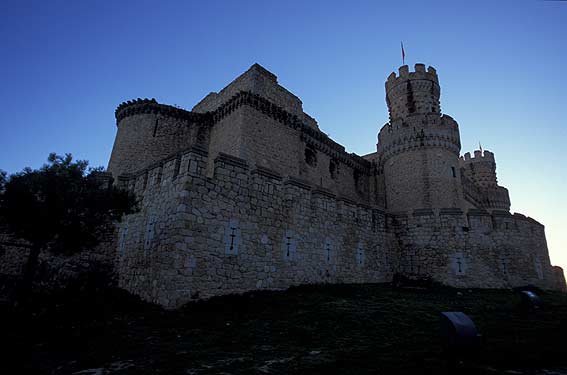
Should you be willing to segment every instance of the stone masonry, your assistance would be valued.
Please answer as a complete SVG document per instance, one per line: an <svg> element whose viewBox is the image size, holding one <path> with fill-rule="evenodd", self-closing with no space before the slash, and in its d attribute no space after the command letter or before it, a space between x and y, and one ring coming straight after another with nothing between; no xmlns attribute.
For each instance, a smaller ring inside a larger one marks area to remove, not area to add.
<svg viewBox="0 0 567 375"><path fill-rule="evenodd" d="M417 63L412 73L406 65L386 80L386 99L391 118L378 133L377 151L364 157L349 153L320 130L316 121L303 111L301 100L278 84L276 76L256 64L218 93L210 93L190 111L162 104L152 99L139 99L121 104L116 111L118 130L108 168L119 185L136 193L141 203L141 211L125 217L118 229L116 251L120 286L171 309L191 300L258 289L281 289L304 283L358 283L391 281L394 274L427 276L445 284L460 287L504 288L530 284L549 289L566 289L561 269L550 264L543 225L527 216L509 213L510 203L507 189L497 184L494 153L479 151L461 156L459 126L453 118L441 113L439 80L435 69Z"/></svg>

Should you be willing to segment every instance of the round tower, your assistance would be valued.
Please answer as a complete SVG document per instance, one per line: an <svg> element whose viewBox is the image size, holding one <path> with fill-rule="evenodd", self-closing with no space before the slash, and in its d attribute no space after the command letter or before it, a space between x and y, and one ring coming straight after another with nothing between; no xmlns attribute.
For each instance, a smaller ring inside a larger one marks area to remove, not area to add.
<svg viewBox="0 0 567 375"><path fill-rule="evenodd" d="M440 114L440 88L436 71L433 67L429 67L426 72L425 64L415 64L415 72L410 72L407 64L399 68L399 76L392 72L386 82L386 100L390 116L390 121L405 118L411 115L416 115L433 113Z"/></svg>
<svg viewBox="0 0 567 375"><path fill-rule="evenodd" d="M200 138L206 138L208 119L207 114L194 113L175 107L158 103L155 99L137 99L120 104L115 112L117 124L117 132L107 170L115 177L125 174L135 173L193 144L203 142Z"/></svg>
<svg viewBox="0 0 567 375"><path fill-rule="evenodd" d="M488 151L474 150L474 157L471 158L471 155L468 151L460 160L460 164L463 170L465 176L477 185L485 188L497 186L496 165L494 155L492 152Z"/></svg>
<svg viewBox="0 0 567 375"><path fill-rule="evenodd" d="M457 122L449 116L440 114L440 90L436 70L430 66L426 72L424 64L415 64L415 72L410 72L407 66L400 67L398 76L393 72L386 81L386 97L390 114L390 122L384 125L379 132L377 150L382 158L386 190L386 208L390 211L410 211L416 209L461 207L463 203L463 195L459 164L460 136Z"/></svg>

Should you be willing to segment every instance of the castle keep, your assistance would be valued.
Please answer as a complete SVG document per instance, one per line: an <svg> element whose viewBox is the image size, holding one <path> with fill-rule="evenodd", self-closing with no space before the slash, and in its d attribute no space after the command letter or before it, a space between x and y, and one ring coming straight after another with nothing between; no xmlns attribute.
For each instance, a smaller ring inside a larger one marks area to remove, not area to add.
<svg viewBox="0 0 567 375"><path fill-rule="evenodd" d="M173 308L191 300L258 289L279 289L303 283L355 283L391 281L395 273L428 276L445 284L460 287L502 288L529 284L556 289L564 288L561 269L550 264L543 225L521 214L511 214L508 190L497 183L495 157L490 151L461 154L459 126L453 118L441 113L439 80L435 69L417 63L413 72L405 65L388 77L385 87L390 119L379 131L376 152L362 156L348 152L319 129L317 122L303 111L301 100L278 84L277 77L256 64L218 93L210 93L189 111L143 98L123 103L116 109L117 133L108 169L119 185L138 194L141 211L124 218L118 230L117 256L120 285L145 299Z"/></svg>

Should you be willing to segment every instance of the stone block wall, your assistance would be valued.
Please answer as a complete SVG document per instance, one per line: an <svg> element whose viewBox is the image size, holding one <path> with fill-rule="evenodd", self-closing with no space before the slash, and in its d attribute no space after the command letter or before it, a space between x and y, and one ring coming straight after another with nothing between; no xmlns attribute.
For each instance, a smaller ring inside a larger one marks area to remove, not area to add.
<svg viewBox="0 0 567 375"><path fill-rule="evenodd" d="M172 308L193 299L257 289L282 289L296 284L331 282L383 282L391 280L396 258L385 228L385 213L338 197L330 192L293 177L285 177L272 170L259 166L252 168L245 160L221 153L214 159L214 174L212 178L206 176L207 159L201 151L189 150L157 167L131 179L121 179L122 186L132 188L142 199L142 212L127 216L119 228L118 258L120 285L146 299ZM159 180L150 176L162 175Z"/></svg>
<svg viewBox="0 0 567 375"><path fill-rule="evenodd" d="M210 116L190 112L171 106L160 104L154 101L145 99L132 102L123 103L116 109L117 133L107 170L115 176L134 172L153 164L174 153L195 144L208 144L210 135Z"/></svg>
<svg viewBox="0 0 567 375"><path fill-rule="evenodd" d="M458 287L500 288L531 284L546 288L556 288L558 283L548 257L543 226L524 215L476 210L462 211L458 208L423 209L405 213L387 214L378 209L338 197L330 191L261 166L251 166L246 160L221 153L214 158L214 176L207 177L206 172L209 156L201 149L191 148L136 176L120 180L121 185L133 190L141 197L142 211L125 218L119 229L117 249L120 285L145 299L172 308L195 299L259 289L283 289L293 285L312 283L337 283L388 282L395 273L427 275L442 283Z"/></svg>
<svg viewBox="0 0 567 375"><path fill-rule="evenodd" d="M210 156L207 167L207 175L211 177L214 170L214 158L221 152L247 160L251 167L260 166L275 170L281 174L307 180L312 184L327 189L340 196L347 196L351 199L366 203L370 202L369 190L371 163L356 155L348 154L343 147L318 130L311 127L295 116L262 97L246 92L240 92L219 108L213 116L208 149Z"/></svg>
<svg viewBox="0 0 567 375"><path fill-rule="evenodd" d="M302 122L315 129L318 128L316 121L310 116L303 112L303 108L301 100L295 95L282 86L278 84L277 76L267 70L258 64L254 64L249 69L234 80L219 92L211 92L197 104L193 107L192 111L199 113L213 112L226 103L232 98L237 95L242 91L248 92L266 99L286 111L297 117Z"/></svg>
<svg viewBox="0 0 567 375"><path fill-rule="evenodd" d="M139 194L143 211L126 217L119 229L117 250L120 285L144 298L174 308L190 300L257 289L280 289L303 283L377 282L390 280L395 273L426 275L452 286L497 288L532 284L547 288L560 288L561 280L550 264L543 226L528 217L509 214L508 191L497 185L493 155L488 151L483 160L475 152L476 166L469 166L467 156L460 162L460 138L458 122L440 111L440 90L436 70L418 63L412 73L406 65L387 79L385 92L391 119L379 132L377 152L362 157L346 152L345 148L320 131L315 120L303 112L301 100L277 83L277 77L256 64L218 93L210 93L190 112L144 100L122 105L117 109L119 132L109 167L118 181L125 187ZM163 144L155 137L161 130L150 121L158 115L172 119L163 129ZM130 147L127 133L146 129L132 136L134 146ZM117 168L115 158L124 160L125 168ZM144 149L143 141L153 142Z"/></svg>
<svg viewBox="0 0 567 375"><path fill-rule="evenodd" d="M410 72L407 64L399 68L399 77L393 72L388 78L385 84L386 94L386 100L390 116L390 120L394 120L407 117L416 114L424 114L433 113L440 114L440 87L436 71L433 67L429 67L426 72L425 64L415 64L415 72Z"/></svg>
<svg viewBox="0 0 567 375"><path fill-rule="evenodd" d="M460 142L458 125L451 117L444 115L431 114L425 115L413 116L403 120L397 120L385 125L380 131L378 138L378 151L384 174L386 193L386 208L391 211L403 211L413 209L430 208L461 207L464 200L458 157L460 149Z"/></svg>
<svg viewBox="0 0 567 375"><path fill-rule="evenodd" d="M534 220L519 214L512 215L503 211L496 211L490 214L486 211L478 210L441 209L441 210L421 210L393 215L388 222L402 245L400 263L402 267L401 271L431 276L444 284L459 287L497 288L523 286L531 284L544 288L555 288L556 279L549 259L543 226Z"/></svg>

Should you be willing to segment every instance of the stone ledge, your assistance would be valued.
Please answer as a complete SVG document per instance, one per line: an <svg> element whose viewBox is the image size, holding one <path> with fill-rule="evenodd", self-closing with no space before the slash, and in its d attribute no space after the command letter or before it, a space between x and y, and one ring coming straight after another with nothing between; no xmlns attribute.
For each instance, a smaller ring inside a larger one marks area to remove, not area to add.
<svg viewBox="0 0 567 375"><path fill-rule="evenodd" d="M215 164L219 162L230 165L240 168L244 169L248 169L249 167L247 161L243 159L227 154L220 152L219 152L218 156L214 159Z"/></svg>
<svg viewBox="0 0 567 375"><path fill-rule="evenodd" d="M336 195L329 190L322 187L316 187L312 192L313 195L322 195L327 197L336 199Z"/></svg>
<svg viewBox="0 0 567 375"><path fill-rule="evenodd" d="M364 209L372 209L372 206L365 203L359 202L357 203L358 207L360 207Z"/></svg>
<svg viewBox="0 0 567 375"><path fill-rule="evenodd" d="M203 145L199 144L195 144L189 148L189 153L192 153L197 154L203 157L208 157L208 153L209 155L207 148Z"/></svg>
<svg viewBox="0 0 567 375"><path fill-rule="evenodd" d="M511 213L507 211L497 210L493 210L492 212L492 216L505 217L512 217L512 215Z"/></svg>
<svg viewBox="0 0 567 375"><path fill-rule="evenodd" d="M413 210L412 214L414 217L417 216L434 216L434 213L432 209L417 209Z"/></svg>
<svg viewBox="0 0 567 375"><path fill-rule="evenodd" d="M378 208L371 208L373 213L376 214L384 215L387 213L383 210Z"/></svg>
<svg viewBox="0 0 567 375"><path fill-rule="evenodd" d="M280 174L275 171L265 167L260 166L256 166L256 168L250 173L256 174L273 179L282 181L283 177Z"/></svg>
<svg viewBox="0 0 567 375"><path fill-rule="evenodd" d="M290 176L287 180L284 181L284 185L290 185L298 187L307 190L311 190L312 186L307 182L303 180L295 178Z"/></svg>
<svg viewBox="0 0 567 375"><path fill-rule="evenodd" d="M441 208L439 212L440 215L454 215L459 216L464 214L464 212L459 208Z"/></svg>
<svg viewBox="0 0 567 375"><path fill-rule="evenodd" d="M355 206L359 204L355 201L347 197L343 196L338 196L337 200Z"/></svg>
<svg viewBox="0 0 567 375"><path fill-rule="evenodd" d="M386 214L389 216L395 218L408 218L408 213L404 211L400 211L396 212L390 212Z"/></svg>
<svg viewBox="0 0 567 375"><path fill-rule="evenodd" d="M480 209L471 209L466 213L470 216L490 216L490 214L488 211Z"/></svg>

